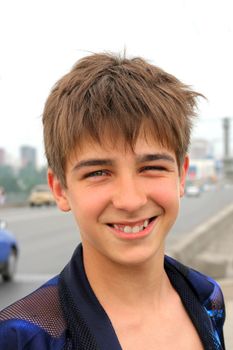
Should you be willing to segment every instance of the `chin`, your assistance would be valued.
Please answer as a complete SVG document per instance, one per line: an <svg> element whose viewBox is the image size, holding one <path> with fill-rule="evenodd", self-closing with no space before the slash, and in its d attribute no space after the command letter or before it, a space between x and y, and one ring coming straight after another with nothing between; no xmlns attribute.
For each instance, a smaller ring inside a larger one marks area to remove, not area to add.
<svg viewBox="0 0 233 350"><path fill-rule="evenodd" d="M160 247L157 248L159 249L153 249L152 251L151 247L146 248L142 249L142 247L135 247L134 249L130 248L131 249L125 249L123 253L119 254L115 254L108 258L113 262L120 265L128 267L133 267L133 266L137 267L142 266L145 264L150 264L150 263L154 265L155 261L159 259L164 256L164 249Z"/></svg>

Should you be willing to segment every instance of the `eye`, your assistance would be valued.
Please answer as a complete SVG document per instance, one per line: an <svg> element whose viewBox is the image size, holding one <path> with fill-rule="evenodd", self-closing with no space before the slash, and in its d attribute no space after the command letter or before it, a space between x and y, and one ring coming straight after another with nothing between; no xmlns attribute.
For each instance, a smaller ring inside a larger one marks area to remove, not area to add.
<svg viewBox="0 0 233 350"><path fill-rule="evenodd" d="M163 166L158 165L156 166L144 166L141 170L141 172L146 171L167 171L167 168Z"/></svg>
<svg viewBox="0 0 233 350"><path fill-rule="evenodd" d="M84 175L83 178L91 178L109 176L110 174L111 173L107 170L95 170L97 171L90 172Z"/></svg>

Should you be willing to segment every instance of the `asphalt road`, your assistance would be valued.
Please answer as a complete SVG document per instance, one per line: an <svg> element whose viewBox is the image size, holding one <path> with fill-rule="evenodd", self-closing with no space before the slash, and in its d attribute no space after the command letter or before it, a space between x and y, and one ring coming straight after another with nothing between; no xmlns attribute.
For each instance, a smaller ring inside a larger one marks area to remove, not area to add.
<svg viewBox="0 0 233 350"><path fill-rule="evenodd" d="M16 236L19 242L20 248L20 256L18 266L18 273L14 282L5 284L0 281L0 309L17 299L27 294L52 276L60 272L69 259L76 246L80 241L80 237L78 229L70 213L63 213L55 208L32 208L23 207L17 208L0 209L0 217L8 222L8 227ZM187 234L198 225L204 222L228 205L233 202L233 187L227 188L216 188L210 191L202 193L199 198L182 198L180 215L173 229L169 236L169 243L176 239L182 239L182 235Z"/></svg>

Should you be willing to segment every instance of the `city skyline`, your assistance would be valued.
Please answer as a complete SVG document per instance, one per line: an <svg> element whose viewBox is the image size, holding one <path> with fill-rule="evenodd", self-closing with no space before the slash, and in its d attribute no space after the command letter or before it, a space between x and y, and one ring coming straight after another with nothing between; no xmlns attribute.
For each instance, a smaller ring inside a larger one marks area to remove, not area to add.
<svg viewBox="0 0 233 350"><path fill-rule="evenodd" d="M41 165L38 161L38 152L37 148L32 146L33 145L27 145L23 144L25 145L20 145L18 149L18 154L14 156L9 153L7 149L0 147L0 166L8 165L12 166L16 168L22 168L26 167L30 165L34 168L38 168L45 165L45 163Z"/></svg>

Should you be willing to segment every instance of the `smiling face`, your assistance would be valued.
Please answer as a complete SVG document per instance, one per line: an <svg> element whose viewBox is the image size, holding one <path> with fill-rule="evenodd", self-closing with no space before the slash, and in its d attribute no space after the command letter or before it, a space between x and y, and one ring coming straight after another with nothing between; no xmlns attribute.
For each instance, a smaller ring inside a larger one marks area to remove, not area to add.
<svg viewBox="0 0 233 350"><path fill-rule="evenodd" d="M104 148L98 144L88 143L84 144L81 150L68 162L66 173L67 189L63 188L53 173L49 171L48 177L50 186L55 196L59 208L64 211L72 210L80 230L83 245L84 255L113 261L122 264L140 264L164 252L164 240L168 232L174 223L178 214L180 198L184 192L184 182L188 164L187 158L179 171L174 153L160 146L154 141L147 140L139 137L133 150L124 147L119 141L115 146Z"/></svg>

